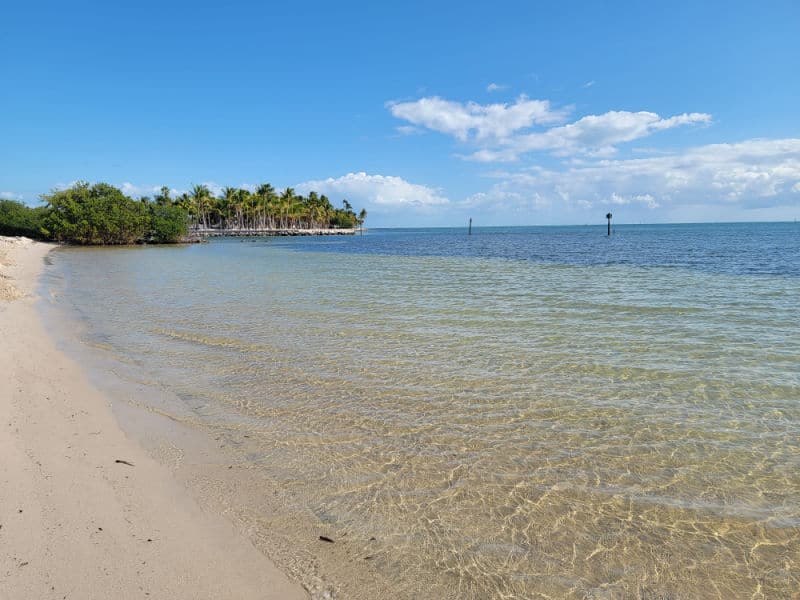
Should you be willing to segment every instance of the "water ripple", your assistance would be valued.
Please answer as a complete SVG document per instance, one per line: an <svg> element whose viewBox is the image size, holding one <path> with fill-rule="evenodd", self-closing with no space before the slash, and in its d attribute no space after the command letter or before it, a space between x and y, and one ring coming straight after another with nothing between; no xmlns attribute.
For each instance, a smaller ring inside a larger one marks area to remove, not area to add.
<svg viewBox="0 0 800 600"><path fill-rule="evenodd" d="M686 249L658 268L659 254L631 265L625 254L599 268L585 247L562 253L562 265L540 260L548 241L527 248L516 233L463 239L446 253L415 231L386 237L393 251L361 252L370 241L222 242L175 251L162 248L63 251L55 260L69 282L66 294L87 320L97 348L127 358L134 379L138 370L171 389L199 423L242 468L225 501L283 565L298 576L328 577L341 597L522 598L787 598L800 587L800 327L797 320L800 274L785 256L756 256L753 236L743 241L746 258L731 266L728 248L739 229L723 230L719 248L698 252L691 227ZM339 540L340 553L321 554L296 533L322 526ZM485 255L504 244L506 256L477 258L463 247L475 242ZM680 232L656 229L658 236L681 236Z"/></svg>

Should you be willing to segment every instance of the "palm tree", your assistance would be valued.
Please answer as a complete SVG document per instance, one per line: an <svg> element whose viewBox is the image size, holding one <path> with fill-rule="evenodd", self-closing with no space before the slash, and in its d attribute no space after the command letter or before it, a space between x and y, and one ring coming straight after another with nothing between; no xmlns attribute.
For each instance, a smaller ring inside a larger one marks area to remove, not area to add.
<svg viewBox="0 0 800 600"><path fill-rule="evenodd" d="M367 212L366 209L362 208L358 215L358 225L361 231L362 236L363 234L363 225L367 216Z"/></svg>
<svg viewBox="0 0 800 600"><path fill-rule="evenodd" d="M160 193L155 196L155 201L158 205L165 206L171 204L170 189L166 186L162 186L160 189Z"/></svg>
<svg viewBox="0 0 800 600"><path fill-rule="evenodd" d="M250 229L253 227L254 213L254 199L252 194L246 189L238 189L236 193L237 201L241 206L242 218L242 223L241 227L245 229Z"/></svg>
<svg viewBox="0 0 800 600"><path fill-rule="evenodd" d="M192 203L191 199L188 194L184 192L179 197L175 199L174 204L178 206L187 212L191 216L193 215L192 210Z"/></svg>
<svg viewBox="0 0 800 600"><path fill-rule="evenodd" d="M211 194L207 186L201 184L193 186L190 195L200 221L202 222L204 228L208 228L208 212L211 207L212 199Z"/></svg>
<svg viewBox="0 0 800 600"><path fill-rule="evenodd" d="M259 186L256 191L256 195L258 200L260 216L259 228L263 229L267 227L267 220L273 199L275 196L275 190L271 184L266 183Z"/></svg>
<svg viewBox="0 0 800 600"><path fill-rule="evenodd" d="M303 223L307 224L310 217L309 205L306 199L301 196L296 196L290 206L289 211L291 218L291 228L301 228Z"/></svg>
<svg viewBox="0 0 800 600"><path fill-rule="evenodd" d="M280 200L281 228L285 229L288 228L287 219L289 209L295 198L294 188L288 187L281 193Z"/></svg>
<svg viewBox="0 0 800 600"><path fill-rule="evenodd" d="M330 224L331 218L334 212L334 208L327 196L323 194L320 198L321 208L322 206L323 219L322 223L326 228L330 228Z"/></svg>
<svg viewBox="0 0 800 600"><path fill-rule="evenodd" d="M231 187L227 187L222 190L222 195L218 202L220 203L225 219L224 228L231 228L232 224L232 213L237 211L237 219L238 217L238 208L236 202L236 188Z"/></svg>
<svg viewBox="0 0 800 600"><path fill-rule="evenodd" d="M344 228L363 227L367 214L364 208L356 215L351 204L346 199L342 201L342 208L334 208L328 197L311 190L307 197L296 194L294 188L288 187L278 194L272 185L265 183L260 185L252 192L246 189L225 187L217 198L211 193L206 185L193 185L190 194L183 194L174 200L169 197L169 189L164 187L156 198L157 203L171 203L181 207L189 213L193 228L212 228L257 230L264 229L289 229Z"/></svg>

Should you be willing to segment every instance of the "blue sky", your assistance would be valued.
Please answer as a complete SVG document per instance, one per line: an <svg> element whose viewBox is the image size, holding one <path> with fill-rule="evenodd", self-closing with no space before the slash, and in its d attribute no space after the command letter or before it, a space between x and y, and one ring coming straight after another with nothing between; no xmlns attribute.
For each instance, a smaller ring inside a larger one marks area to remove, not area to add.
<svg viewBox="0 0 800 600"><path fill-rule="evenodd" d="M610 209L619 222L779 220L800 218L800 2L373 2L301 3L137 2L6 3L0 22L0 196L36 204L40 195L76 180L110 182L137 196L163 185L182 191L194 184L248 186L266 181L304 191L315 189L369 210L368 226L461 225L471 216L477 224L554 224L599 222Z"/></svg>

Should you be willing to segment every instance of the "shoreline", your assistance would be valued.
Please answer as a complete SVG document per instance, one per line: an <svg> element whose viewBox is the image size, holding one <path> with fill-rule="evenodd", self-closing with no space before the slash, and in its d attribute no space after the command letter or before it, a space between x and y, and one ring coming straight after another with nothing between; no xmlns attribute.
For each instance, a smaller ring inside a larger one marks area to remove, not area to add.
<svg viewBox="0 0 800 600"><path fill-rule="evenodd" d="M37 242L14 242L0 236L0 329L4 342L0 347L0 360L5 372L0 381L0 422L5 430L0 439L0 540L0 598L131 598L135 597L308 599L308 594L282 572L224 517L203 509L170 473L122 430L111 409L109 398L94 388L78 364L57 348L36 308L36 287L47 254L56 245Z"/></svg>
<svg viewBox="0 0 800 600"><path fill-rule="evenodd" d="M627 265L592 270L512 263L490 275L483 259L466 270L463 258L406 257L391 263L381 256L299 252L287 245L213 243L187 248L57 249L46 256L35 305L47 333L112 405L117 424L188 491L201 510L220 516L315 598L462 598L600 595L717 597L783 596L790 592L798 539L790 469L797 419L791 372L763 357L796 357L792 303L797 280ZM530 281L549 283L513 302L522 318L509 322L485 293L465 293L465 305L454 304L455 291L528 287ZM554 336L553 344L532 343L590 315L605 334ZM676 334L708 349L687 369L687 348ZM364 273L357 286L339 289L342 274ZM714 313L697 306L698 290L714 300ZM197 265L210 265L215 278L197 278ZM741 344L756 327L761 333L755 343ZM413 314L417 328L398 328ZM537 368L520 373L512 360ZM553 286L572 294L549 298ZM208 320L230 306L225 320ZM498 346L473 343L475 339L503 342ZM614 354L597 355L597 346L611 348ZM421 360L444 368L418 369ZM596 551L603 540L613 540L601 554ZM520 323L531 329L517 338ZM771 382L754 385L756 374Z"/></svg>
<svg viewBox="0 0 800 600"><path fill-rule="evenodd" d="M191 229L185 238L191 240L218 237L294 237L327 236L355 235L364 231L364 228L290 228L220 229L209 228L205 229Z"/></svg>

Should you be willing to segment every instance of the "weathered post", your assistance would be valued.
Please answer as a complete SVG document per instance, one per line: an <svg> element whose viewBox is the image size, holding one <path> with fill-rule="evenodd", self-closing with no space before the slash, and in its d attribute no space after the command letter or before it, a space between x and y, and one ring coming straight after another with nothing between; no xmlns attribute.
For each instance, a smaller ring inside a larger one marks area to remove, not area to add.
<svg viewBox="0 0 800 600"><path fill-rule="evenodd" d="M470 218L469 221L468 235L471 235L472 222L472 218Z"/></svg>
<svg viewBox="0 0 800 600"><path fill-rule="evenodd" d="M608 213L607 213L606 217L608 221L607 231L607 235L610 236L611 234L611 225L612 213L610 212Z"/></svg>

